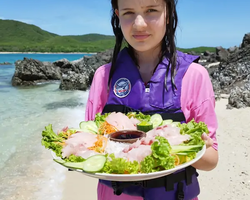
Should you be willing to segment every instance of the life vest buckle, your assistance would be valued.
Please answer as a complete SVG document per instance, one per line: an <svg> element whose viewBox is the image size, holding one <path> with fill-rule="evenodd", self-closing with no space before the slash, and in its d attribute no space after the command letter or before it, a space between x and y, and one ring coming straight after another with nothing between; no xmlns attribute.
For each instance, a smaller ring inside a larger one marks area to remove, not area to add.
<svg viewBox="0 0 250 200"><path fill-rule="evenodd" d="M179 182L177 186L177 200L184 200L185 194L184 196L183 186L183 182Z"/></svg>
<svg viewBox="0 0 250 200"><path fill-rule="evenodd" d="M113 190L114 195L117 195L118 196L122 194L123 192L122 188L120 188L117 182L113 181L111 183Z"/></svg>

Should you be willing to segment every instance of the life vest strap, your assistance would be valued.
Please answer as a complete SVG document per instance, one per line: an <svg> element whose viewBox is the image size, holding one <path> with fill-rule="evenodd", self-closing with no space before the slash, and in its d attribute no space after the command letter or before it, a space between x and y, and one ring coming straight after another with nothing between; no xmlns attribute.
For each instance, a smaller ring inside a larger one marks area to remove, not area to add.
<svg viewBox="0 0 250 200"><path fill-rule="evenodd" d="M184 195L183 188L183 184L182 180L186 182L186 185L190 185L192 182L192 176L196 174L197 175L196 169L191 166L188 166L185 170L162 177L154 179L142 181L124 182L122 182L112 181L112 187L114 190L114 194L118 195L122 194L124 188L132 186L140 186L146 188L154 188L165 187L166 191L170 191L174 190L174 185L178 182L177 195L180 196L176 198L179 200Z"/></svg>
<svg viewBox="0 0 250 200"><path fill-rule="evenodd" d="M156 113L162 114L161 115L163 119L164 120L168 119L172 119L173 121L180 122L186 121L185 117L183 113L184 112L180 112L174 113L177 111L181 111L181 108L174 109L165 111L166 110L158 110L142 112L139 110L134 109L130 107L123 105L110 104L106 104L103 110L102 114L106 113L115 112L120 112L126 114L130 112L134 112L138 113L140 112L146 115L152 115Z"/></svg>

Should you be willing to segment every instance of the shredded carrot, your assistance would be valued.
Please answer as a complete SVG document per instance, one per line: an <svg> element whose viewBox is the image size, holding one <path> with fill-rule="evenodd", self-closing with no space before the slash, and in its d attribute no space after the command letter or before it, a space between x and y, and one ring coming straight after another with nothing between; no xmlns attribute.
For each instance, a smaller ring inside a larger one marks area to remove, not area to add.
<svg viewBox="0 0 250 200"><path fill-rule="evenodd" d="M101 135L97 135L97 140L94 145L94 146L88 148L89 150L93 150L99 153L103 153L106 147L107 143L107 138Z"/></svg>
<svg viewBox="0 0 250 200"><path fill-rule="evenodd" d="M110 124L106 121L104 122L100 125L99 131L102 135L109 134L110 134L117 131L118 129L114 126Z"/></svg>

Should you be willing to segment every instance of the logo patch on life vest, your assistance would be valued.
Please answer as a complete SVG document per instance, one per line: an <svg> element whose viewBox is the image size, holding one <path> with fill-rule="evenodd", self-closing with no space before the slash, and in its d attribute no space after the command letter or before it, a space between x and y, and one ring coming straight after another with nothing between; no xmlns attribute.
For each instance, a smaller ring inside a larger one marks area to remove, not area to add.
<svg viewBox="0 0 250 200"><path fill-rule="evenodd" d="M117 80L114 85L114 92L117 97L122 98L126 97L130 92L131 90L131 85L130 81L126 78L121 78Z"/></svg>

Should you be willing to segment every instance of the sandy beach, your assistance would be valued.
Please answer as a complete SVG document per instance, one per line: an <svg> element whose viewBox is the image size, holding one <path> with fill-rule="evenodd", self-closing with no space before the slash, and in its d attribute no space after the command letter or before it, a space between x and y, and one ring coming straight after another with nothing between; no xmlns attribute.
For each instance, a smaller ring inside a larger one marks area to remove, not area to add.
<svg viewBox="0 0 250 200"><path fill-rule="evenodd" d="M199 176L201 191L199 198L199 200L249 200L250 192L250 120L249 116L250 112L250 108L238 109L231 109L233 110L226 109L227 99L223 99L216 102L216 110L218 118L219 126L217 137L219 144L219 151L220 159L217 167L213 171L207 172L199 171L200 176ZM87 177L77 172L66 172L66 177L63 184L63 200L97 200L96 191L97 179Z"/></svg>

